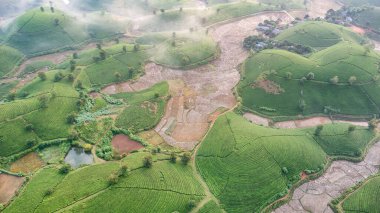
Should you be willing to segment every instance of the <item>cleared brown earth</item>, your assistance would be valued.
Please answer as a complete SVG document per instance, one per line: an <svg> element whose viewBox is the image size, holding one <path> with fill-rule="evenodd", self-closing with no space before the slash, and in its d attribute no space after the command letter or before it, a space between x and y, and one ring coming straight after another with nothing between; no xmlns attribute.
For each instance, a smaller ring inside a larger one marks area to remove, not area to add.
<svg viewBox="0 0 380 213"><path fill-rule="evenodd" d="M155 129L167 143L173 146L189 150L193 149L202 138L208 130L210 117L217 109L222 108L230 109L236 105L236 101L234 96L232 90L238 82L240 78L238 70L238 66L247 58L248 54L242 47L242 42L246 36L258 33L255 31L257 25L265 20L276 20L281 19L284 24L289 23L294 19L284 12L271 12L267 13L261 13L248 18L221 25L215 25L209 29L209 35L220 45L220 57L209 64L190 70L177 70L164 67L151 63L145 65L145 75L136 81L113 85L107 87L102 90L103 93L111 94L123 92L139 91L148 88L161 81L180 81L184 84L175 84L175 89L171 89L172 97L167 106L165 115Z"/></svg>
<svg viewBox="0 0 380 213"><path fill-rule="evenodd" d="M16 193L18 190L22 185L25 180L26 179L22 177L18 177L6 174L0 174L0 204L7 204L12 198Z"/></svg>
<svg viewBox="0 0 380 213"><path fill-rule="evenodd" d="M122 134L117 134L119 135L115 135L112 140L112 146L117 150L119 154L127 154L132 151L134 150L138 150L145 147L141 145L141 144L137 142L132 140L127 136Z"/></svg>
<svg viewBox="0 0 380 213"><path fill-rule="evenodd" d="M37 153L33 152L28 154L16 161L11 164L11 166L10 171L14 173L19 173L19 172L27 174L35 171L42 167L44 164L44 163Z"/></svg>

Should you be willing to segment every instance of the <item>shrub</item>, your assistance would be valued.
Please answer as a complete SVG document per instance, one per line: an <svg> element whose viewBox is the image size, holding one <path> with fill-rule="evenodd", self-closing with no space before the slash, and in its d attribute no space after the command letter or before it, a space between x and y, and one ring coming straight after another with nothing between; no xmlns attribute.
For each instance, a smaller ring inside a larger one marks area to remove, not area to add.
<svg viewBox="0 0 380 213"><path fill-rule="evenodd" d="M92 149L93 146L90 144L86 143L81 147L83 148L85 152L90 153Z"/></svg>
<svg viewBox="0 0 380 213"><path fill-rule="evenodd" d="M109 185L113 185L117 183L118 181L119 180L117 175L113 173L108 177L108 183Z"/></svg>
<svg viewBox="0 0 380 213"><path fill-rule="evenodd" d="M315 77L314 73L313 72L309 72L306 77L308 81L309 80L313 80Z"/></svg>
<svg viewBox="0 0 380 213"><path fill-rule="evenodd" d="M334 76L334 77L330 79L330 83L332 84L336 84L334 85L338 84L339 80L339 77L338 76Z"/></svg>
<svg viewBox="0 0 380 213"><path fill-rule="evenodd" d="M299 101L299 109L302 111L304 111L306 107L306 103L303 99Z"/></svg>
<svg viewBox="0 0 380 213"><path fill-rule="evenodd" d="M170 158L170 162L172 163L176 163L176 160L177 158L175 153L171 153Z"/></svg>
<svg viewBox="0 0 380 213"><path fill-rule="evenodd" d="M58 172L61 174L68 174L70 172L71 168L72 167L68 164L65 164L60 167Z"/></svg>
<svg viewBox="0 0 380 213"><path fill-rule="evenodd" d="M40 72L39 71L38 76L42 81L45 81L47 78L46 74L44 72Z"/></svg>
<svg viewBox="0 0 380 213"><path fill-rule="evenodd" d="M74 124L76 121L76 115L77 117L76 112L75 114L74 112L70 114L67 118L67 123L72 124Z"/></svg>
<svg viewBox="0 0 380 213"><path fill-rule="evenodd" d="M356 127L357 126L351 125L348 127L348 131L349 133L355 131Z"/></svg>
<svg viewBox="0 0 380 213"><path fill-rule="evenodd" d="M287 72L286 74L286 78L289 80L292 79L292 73L291 72Z"/></svg>
<svg viewBox="0 0 380 213"><path fill-rule="evenodd" d="M181 156L181 162L185 165L187 165L191 158L191 157L190 153L187 152L185 153Z"/></svg>
<svg viewBox="0 0 380 213"><path fill-rule="evenodd" d="M323 125L318 125L315 130L314 135L319 136L321 133L323 129Z"/></svg>
<svg viewBox="0 0 380 213"><path fill-rule="evenodd" d="M68 80L71 82L73 82L75 78L73 74L71 72L68 76Z"/></svg>
<svg viewBox="0 0 380 213"><path fill-rule="evenodd" d="M358 79L354 76L351 76L348 81L350 85L353 85L357 80Z"/></svg>
<svg viewBox="0 0 380 213"><path fill-rule="evenodd" d="M288 174L288 170L287 167L282 167L282 172L285 176L286 175Z"/></svg>
<svg viewBox="0 0 380 213"><path fill-rule="evenodd" d="M44 194L46 195L44 196L50 196L52 193L53 195L54 189L50 188L46 190Z"/></svg>
<svg viewBox="0 0 380 213"><path fill-rule="evenodd" d="M12 101L15 100L16 96L16 93L12 93L8 94L6 98L8 101Z"/></svg>
<svg viewBox="0 0 380 213"><path fill-rule="evenodd" d="M188 203L188 208L189 210L193 209L196 205L196 202L194 200L190 200Z"/></svg>
<svg viewBox="0 0 380 213"><path fill-rule="evenodd" d="M150 156L148 156L143 159L143 164L145 168L151 168L153 163L152 157Z"/></svg>
<svg viewBox="0 0 380 213"><path fill-rule="evenodd" d="M64 76L63 75L61 72L57 72L59 73L56 73L54 77L54 81L57 82L63 79Z"/></svg>
<svg viewBox="0 0 380 213"><path fill-rule="evenodd" d="M368 122L368 126L369 130L374 130L375 129L377 125L377 121L374 119L373 119Z"/></svg>
<svg viewBox="0 0 380 213"><path fill-rule="evenodd" d="M32 124L28 124L25 126L25 130L29 132L34 130L34 126Z"/></svg>
<svg viewBox="0 0 380 213"><path fill-rule="evenodd" d="M120 177L124 177L128 175L128 166L126 164L122 164L124 165L121 165L118 171L118 176Z"/></svg>
<svg viewBox="0 0 380 213"><path fill-rule="evenodd" d="M28 141L27 139L26 146L27 148L31 148L37 144L37 140L35 139L29 139Z"/></svg>
<svg viewBox="0 0 380 213"><path fill-rule="evenodd" d="M38 100L41 108L47 108L48 106L49 97L46 95L42 95L38 97Z"/></svg>
<svg viewBox="0 0 380 213"><path fill-rule="evenodd" d="M140 45L139 44L135 44L134 47L134 51L136 51L140 50Z"/></svg>

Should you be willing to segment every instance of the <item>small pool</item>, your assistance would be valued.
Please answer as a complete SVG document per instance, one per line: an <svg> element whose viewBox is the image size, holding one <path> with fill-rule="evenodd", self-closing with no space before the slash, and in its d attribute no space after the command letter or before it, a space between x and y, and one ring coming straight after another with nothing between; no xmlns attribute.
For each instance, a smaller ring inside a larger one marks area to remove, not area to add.
<svg viewBox="0 0 380 213"><path fill-rule="evenodd" d="M86 153L83 148L73 147L68 153L65 158L65 162L71 165L71 167L76 168L77 168L82 165L88 165L93 163L94 162L93 155L90 153Z"/></svg>

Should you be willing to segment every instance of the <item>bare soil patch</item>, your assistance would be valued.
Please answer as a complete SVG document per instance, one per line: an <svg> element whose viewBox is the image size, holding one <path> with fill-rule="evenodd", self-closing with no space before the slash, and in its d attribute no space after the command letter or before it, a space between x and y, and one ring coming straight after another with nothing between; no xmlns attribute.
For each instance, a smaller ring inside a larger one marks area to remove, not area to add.
<svg viewBox="0 0 380 213"><path fill-rule="evenodd" d="M310 0L307 5L308 15L309 13L310 17L315 18L319 17L324 18L326 13L329 9L332 9L336 10L343 6L334 0Z"/></svg>
<svg viewBox="0 0 380 213"><path fill-rule="evenodd" d="M11 164L11 166L10 171L14 173L19 173L19 172L27 174L31 173L36 171L44 165L44 163L37 153L33 152L28 154L16 161Z"/></svg>
<svg viewBox="0 0 380 213"><path fill-rule="evenodd" d="M282 88L276 83L270 80L260 80L258 81L257 81L250 86L253 88L259 88L263 89L266 93L270 94L274 94L277 95L282 93L286 91Z"/></svg>
<svg viewBox="0 0 380 213"><path fill-rule="evenodd" d="M266 118L250 113L246 113L242 116L251 122L256 124L259 125L265 126L269 126L270 121L271 120Z"/></svg>
<svg viewBox="0 0 380 213"><path fill-rule="evenodd" d="M25 179L24 177L18 177L6 174L0 174L0 204L7 204L12 198L16 193L22 185L24 183Z"/></svg>
<svg viewBox="0 0 380 213"><path fill-rule="evenodd" d="M138 150L145 147L141 145L141 144L137 142L132 140L127 136L122 134L117 134L119 135L115 135L112 140L112 146L117 150L119 154L127 154L132 151L134 150Z"/></svg>
<svg viewBox="0 0 380 213"><path fill-rule="evenodd" d="M366 31L366 30L360 27L353 25L352 24L349 28L354 32L360 34L361 35L365 35Z"/></svg>

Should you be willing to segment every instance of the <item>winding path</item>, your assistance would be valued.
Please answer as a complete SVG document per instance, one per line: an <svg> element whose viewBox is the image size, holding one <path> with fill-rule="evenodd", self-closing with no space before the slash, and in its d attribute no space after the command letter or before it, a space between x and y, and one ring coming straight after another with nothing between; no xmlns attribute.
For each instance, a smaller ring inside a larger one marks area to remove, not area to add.
<svg viewBox="0 0 380 213"><path fill-rule="evenodd" d="M273 212L275 213L305 212L322 213L334 213L328 205L330 201L338 197L346 190L354 186L359 182L378 172L380 164L380 142L378 142L370 148L367 155L363 161L359 163L355 163L346 161L334 161L323 176L302 185L296 189L290 202L280 207Z"/></svg>

